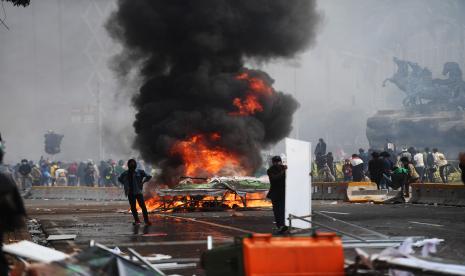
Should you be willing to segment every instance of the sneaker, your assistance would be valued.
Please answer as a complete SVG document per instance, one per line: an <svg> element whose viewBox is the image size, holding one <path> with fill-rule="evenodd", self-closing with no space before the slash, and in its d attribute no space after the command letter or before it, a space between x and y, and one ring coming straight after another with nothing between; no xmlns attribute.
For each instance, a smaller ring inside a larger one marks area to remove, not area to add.
<svg viewBox="0 0 465 276"><path fill-rule="evenodd" d="M284 234L290 229L286 226L282 226L282 228L281 226L278 232L280 234Z"/></svg>
<svg viewBox="0 0 465 276"><path fill-rule="evenodd" d="M132 223L134 226L139 225L142 223L140 221L136 221Z"/></svg>

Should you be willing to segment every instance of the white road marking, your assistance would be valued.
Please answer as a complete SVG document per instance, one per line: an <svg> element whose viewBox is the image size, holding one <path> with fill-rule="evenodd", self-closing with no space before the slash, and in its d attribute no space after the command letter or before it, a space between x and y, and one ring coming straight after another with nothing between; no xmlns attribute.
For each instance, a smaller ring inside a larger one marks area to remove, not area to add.
<svg viewBox="0 0 465 276"><path fill-rule="evenodd" d="M409 223L424 225L436 227L443 227L443 225L429 223L417 222L413 221L409 221Z"/></svg>
<svg viewBox="0 0 465 276"><path fill-rule="evenodd" d="M318 211L322 213L333 214L348 215L350 215L350 213L339 212L327 211L326 211Z"/></svg>

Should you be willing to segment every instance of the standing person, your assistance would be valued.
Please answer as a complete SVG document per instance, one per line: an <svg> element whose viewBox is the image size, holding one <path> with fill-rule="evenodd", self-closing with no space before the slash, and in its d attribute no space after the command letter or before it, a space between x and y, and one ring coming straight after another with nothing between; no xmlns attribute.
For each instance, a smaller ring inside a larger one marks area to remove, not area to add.
<svg viewBox="0 0 465 276"><path fill-rule="evenodd" d="M103 183L105 187L109 187L116 186L114 181L115 179L115 163L109 159L108 164L102 173L102 176L104 183Z"/></svg>
<svg viewBox="0 0 465 276"><path fill-rule="evenodd" d="M343 173L344 177L344 182L348 182L352 181L352 167L351 163L349 159L345 159L342 168Z"/></svg>
<svg viewBox="0 0 465 276"><path fill-rule="evenodd" d="M31 187L32 180L31 176L32 168L30 164L27 159L23 159L18 169L19 174L21 179L21 189L24 190Z"/></svg>
<svg viewBox="0 0 465 276"><path fill-rule="evenodd" d="M328 152L328 154L326 156L326 163L329 168L329 169L331 173L335 178L336 174L335 176L334 163L334 157L332 153L333 152Z"/></svg>
<svg viewBox="0 0 465 276"><path fill-rule="evenodd" d="M112 168L111 178L111 182L112 186L117 187L118 185L118 181L117 181L119 174L116 173L116 162L114 160L110 160L111 170ZM153 175L151 171L148 173L151 175Z"/></svg>
<svg viewBox="0 0 465 276"><path fill-rule="evenodd" d="M102 160L100 163L100 165L98 167L99 176L100 176L98 179L98 186L103 187L107 186L106 185L105 176L106 169L108 168L109 164L105 161Z"/></svg>
<svg viewBox="0 0 465 276"><path fill-rule="evenodd" d="M413 158L413 162L415 167L415 169L419 175L419 181L422 182L423 182L425 171L425 166L424 157L423 153L419 152L420 151L415 151Z"/></svg>
<svg viewBox="0 0 465 276"><path fill-rule="evenodd" d="M272 159L272 166L267 170L267 174L269 178L270 184L270 189L267 196L272 202L274 215L276 226L278 229L278 233L282 234L282 233L286 232L288 228L285 225L285 196L286 174L287 166L282 164L281 156L274 156Z"/></svg>
<svg viewBox="0 0 465 276"><path fill-rule="evenodd" d="M3 166L4 151L0 146L0 275L8 275L8 264L3 253L2 247L3 245L3 233L7 231L13 231L19 229L24 225L24 221L26 214L23 202L15 182L12 177Z"/></svg>
<svg viewBox="0 0 465 276"><path fill-rule="evenodd" d="M316 157L317 157L321 156L326 155L326 144L322 138L319 138L319 141L316 147L314 152Z"/></svg>
<svg viewBox="0 0 465 276"><path fill-rule="evenodd" d="M461 152L459 155L459 167L461 171L461 179L463 184L465 184L465 152Z"/></svg>
<svg viewBox="0 0 465 276"><path fill-rule="evenodd" d="M409 191L410 189L410 184L415 183L417 183L419 179L419 176L415 169L415 168L411 161L406 157L402 157L400 160L402 167L408 171L407 177L407 181L405 181L405 185L402 188L403 194L404 192L404 197L409 197L410 195Z"/></svg>
<svg viewBox="0 0 465 276"><path fill-rule="evenodd" d="M96 172L96 167L92 161L90 160L87 164L84 171L84 184L87 186L94 186L98 178L96 178L97 173Z"/></svg>
<svg viewBox="0 0 465 276"><path fill-rule="evenodd" d="M77 186L78 180L78 164L75 162L74 162L70 164L67 171L68 171L68 185L71 186Z"/></svg>
<svg viewBox="0 0 465 276"><path fill-rule="evenodd" d="M444 154L440 152L439 152L437 148L434 148L433 150L433 154L436 166L440 169L439 170L440 176L443 183L448 183L448 172L447 170L448 166L448 162Z"/></svg>
<svg viewBox="0 0 465 276"><path fill-rule="evenodd" d="M51 184L52 178L50 172L50 167L48 162L44 162L42 166L41 167L42 181L42 185L45 186L50 186Z"/></svg>
<svg viewBox="0 0 465 276"><path fill-rule="evenodd" d="M82 162L79 162L77 174L79 187L85 185L86 171L86 163Z"/></svg>
<svg viewBox="0 0 465 276"><path fill-rule="evenodd" d="M124 162L123 160L119 160L116 166L115 167L115 174L117 177L123 173L125 171Z"/></svg>
<svg viewBox="0 0 465 276"><path fill-rule="evenodd" d="M31 174L32 180L32 184L33 186L37 186L41 185L42 179L42 174L40 169L38 165L36 164L35 163L32 167Z"/></svg>
<svg viewBox="0 0 465 276"><path fill-rule="evenodd" d="M368 170L369 156L369 154L362 148L359 149L359 154L358 154L361 159L362 159L363 163L363 170L365 174Z"/></svg>
<svg viewBox="0 0 465 276"><path fill-rule="evenodd" d="M388 189L389 185L391 184L392 178L391 178L394 165L394 162L392 161L390 153L386 151L380 153L381 158L382 156L383 164L383 176L380 183L381 189Z"/></svg>
<svg viewBox="0 0 465 276"><path fill-rule="evenodd" d="M127 161L128 170L124 172L119 176L118 180L123 186L130 205L131 211L134 218L134 225L138 225L140 222L137 211L136 206L136 200L139 205L142 211L145 224L147 225L151 225L142 192L143 188L143 184L147 182L151 179L151 176L146 174L144 170L137 169L137 163L135 159L131 159Z"/></svg>
<svg viewBox="0 0 465 276"><path fill-rule="evenodd" d="M437 168L436 167L435 160L433 152L432 153L428 147L424 149L426 150L425 151L424 158L426 158L426 172L429 183L433 183L434 181L434 174Z"/></svg>
<svg viewBox="0 0 465 276"><path fill-rule="evenodd" d="M55 162L54 161L50 167L50 174L52 178L52 185L56 185L56 170L59 168L57 163Z"/></svg>
<svg viewBox="0 0 465 276"><path fill-rule="evenodd" d="M410 163L412 160L412 154L408 151L407 147L403 147L401 152L400 152L398 156L398 160L401 164L403 162L400 162L400 159L404 157L408 159Z"/></svg>
<svg viewBox="0 0 465 276"><path fill-rule="evenodd" d="M364 180L363 164L363 160L356 154L353 154L352 157L351 162L350 160L352 167L352 173L353 181L356 182L360 182Z"/></svg>
<svg viewBox="0 0 465 276"><path fill-rule="evenodd" d="M383 175L384 162L380 157L379 153L375 151L376 152L372 152L372 158L368 163L368 171L372 182L376 183L378 190L380 190L382 186L380 186Z"/></svg>
<svg viewBox="0 0 465 276"><path fill-rule="evenodd" d="M63 168L63 164L60 162L59 161L57 165L58 167L55 171L55 176L56 182L55 182L57 186L66 186L68 185L67 180L67 171Z"/></svg>

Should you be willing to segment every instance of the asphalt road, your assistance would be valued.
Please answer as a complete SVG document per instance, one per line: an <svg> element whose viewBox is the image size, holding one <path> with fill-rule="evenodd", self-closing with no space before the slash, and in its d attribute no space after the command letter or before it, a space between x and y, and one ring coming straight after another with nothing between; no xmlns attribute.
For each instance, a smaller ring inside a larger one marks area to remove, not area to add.
<svg viewBox="0 0 465 276"><path fill-rule="evenodd" d="M90 239L110 247L117 246L123 250L130 247L145 255L157 253L170 255L174 258L199 258L202 252L206 250L206 236L212 236L215 244L229 242L236 236L242 236L253 232L264 233L271 232L273 228L272 212L268 210L208 212L199 212L149 215L154 225L147 227L132 227L132 216L126 212L128 206L126 202L115 202L103 203L83 201L74 201L30 200L26 202L30 218L38 219L47 235L56 234L78 234L75 241L57 241L50 244L57 249L68 252L88 246ZM356 204L336 202L313 201L313 212L318 213L313 220L347 232L361 236L371 234L365 228L393 237L422 236L429 238L441 238L446 240L438 249L438 257L456 260L465 264L465 208L424 205L401 204L392 205ZM202 275L202 270L198 268L172 271L182 275ZM351 223L352 225L328 219L325 215ZM351 259L351 252L346 251L346 257Z"/></svg>

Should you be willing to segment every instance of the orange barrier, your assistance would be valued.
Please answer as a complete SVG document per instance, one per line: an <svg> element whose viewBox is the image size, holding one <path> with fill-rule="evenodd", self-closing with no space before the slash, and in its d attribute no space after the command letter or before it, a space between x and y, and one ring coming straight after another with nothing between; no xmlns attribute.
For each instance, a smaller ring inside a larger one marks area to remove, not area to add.
<svg viewBox="0 0 465 276"><path fill-rule="evenodd" d="M333 233L320 233L313 237L274 237L270 234L256 234L249 238L243 239L243 255L245 275L344 275L344 259L342 243L341 239Z"/></svg>
<svg viewBox="0 0 465 276"><path fill-rule="evenodd" d="M275 275L344 275L344 256L342 242L340 237L333 233L318 233L312 237L307 236L297 237L279 237L268 234L255 234L246 238L236 238L234 243L216 247L203 253L201 257L201 265L207 276L222 275L252 275L256 276Z"/></svg>
<svg viewBox="0 0 465 276"><path fill-rule="evenodd" d="M375 203L384 203L395 198L399 196L399 191L378 190L376 183L368 182L352 182L348 184L347 195L348 201L354 203L374 202Z"/></svg>

